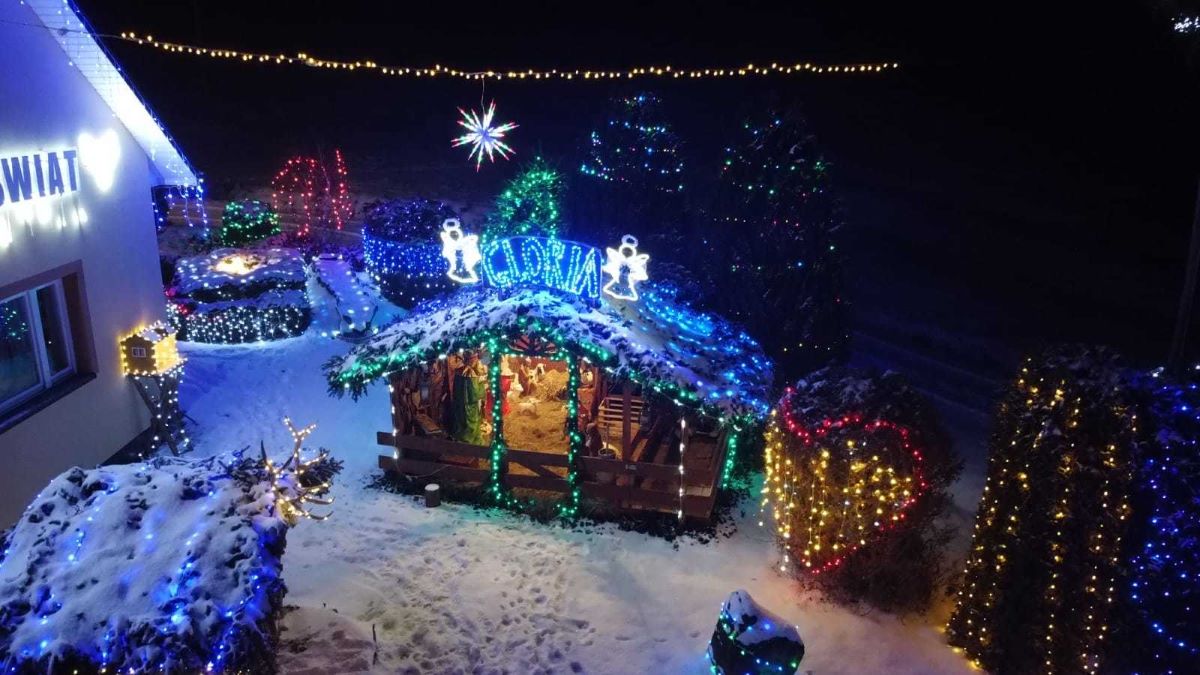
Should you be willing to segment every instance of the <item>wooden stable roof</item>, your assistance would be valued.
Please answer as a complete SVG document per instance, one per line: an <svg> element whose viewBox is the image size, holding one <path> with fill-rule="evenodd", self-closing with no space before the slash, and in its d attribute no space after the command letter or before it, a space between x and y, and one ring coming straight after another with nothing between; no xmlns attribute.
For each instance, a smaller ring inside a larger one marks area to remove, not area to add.
<svg viewBox="0 0 1200 675"><path fill-rule="evenodd" d="M503 338L525 333L543 336L604 366L617 375L642 382L696 408L724 417L764 417L768 410L767 393L772 383L772 364L752 338L723 319L676 304L668 292L644 285L641 299L634 302L603 300L599 305L547 289L527 288L505 291L487 287L465 288L451 295L424 304L342 356L333 358L325 366L332 394L359 396L369 383L393 371L453 350L477 348L489 338Z"/></svg>

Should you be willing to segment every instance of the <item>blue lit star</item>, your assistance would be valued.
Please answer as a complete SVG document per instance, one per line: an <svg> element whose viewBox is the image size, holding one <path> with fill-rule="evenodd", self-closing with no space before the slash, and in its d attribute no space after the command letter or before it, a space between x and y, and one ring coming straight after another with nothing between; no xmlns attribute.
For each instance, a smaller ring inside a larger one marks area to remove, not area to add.
<svg viewBox="0 0 1200 675"><path fill-rule="evenodd" d="M476 170L480 169L485 153L490 161L495 161L493 153L499 154L502 158L507 159L509 153L514 153L513 149L502 140L507 133L519 125L510 122L493 127L492 123L495 111L495 104L493 100L481 116L473 110L469 111L458 109L463 118L457 123L469 132L452 140L452 148L470 144L472 148L468 158L476 159Z"/></svg>

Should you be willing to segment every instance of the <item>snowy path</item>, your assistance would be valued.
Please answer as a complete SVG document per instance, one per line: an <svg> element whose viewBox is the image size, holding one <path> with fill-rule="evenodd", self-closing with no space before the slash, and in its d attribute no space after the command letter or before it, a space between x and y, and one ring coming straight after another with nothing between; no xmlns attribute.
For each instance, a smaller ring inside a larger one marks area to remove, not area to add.
<svg viewBox="0 0 1200 675"><path fill-rule="evenodd" d="M735 536L706 545L683 543L678 550L659 539L606 527L580 532L534 524L514 515L481 512L452 504L428 510L405 497L363 488L376 469L375 431L390 428L385 387L377 386L359 402L329 398L318 366L329 357L347 350L345 343L318 337L311 328L307 336L260 346L182 346L189 360L181 397L184 408L198 423L196 453L201 456L265 442L277 451L291 445L280 419L286 413L299 423L318 423L309 445L329 447L347 466L335 483L333 517L327 522L304 522L290 533L284 565L288 604L301 607L285 618L284 644L305 650L280 654L284 672L311 675L342 672L469 673L708 673L704 650L722 600L740 587L781 615L796 622L808 648L801 673L970 673L933 627L914 619L906 624L886 615L862 616L799 594L794 584L774 573L768 536L747 513ZM371 639L373 625L378 639L378 654Z"/></svg>

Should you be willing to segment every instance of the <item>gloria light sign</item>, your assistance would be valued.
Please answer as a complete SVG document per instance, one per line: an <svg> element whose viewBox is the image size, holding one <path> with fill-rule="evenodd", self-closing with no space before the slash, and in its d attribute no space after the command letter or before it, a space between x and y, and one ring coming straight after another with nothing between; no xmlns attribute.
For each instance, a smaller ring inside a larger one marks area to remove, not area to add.
<svg viewBox="0 0 1200 675"><path fill-rule="evenodd" d="M590 300L597 300L602 292L616 299L637 300L636 283L647 279L646 266L650 256L638 253L636 238L626 235L617 249L607 248L607 258L595 247L573 241L531 236L520 236L494 240L480 248L477 235L463 233L458 219L444 221L441 235L443 256L449 264L448 277L460 283L475 283L481 280L475 268L481 264L484 281L493 287L540 286L577 295ZM610 277L602 284L602 273Z"/></svg>
<svg viewBox="0 0 1200 675"><path fill-rule="evenodd" d="M75 147L63 147L53 150L25 151L7 151L0 148L0 248L12 243L12 225L37 223L65 225L69 222L77 225L86 222L86 212L73 201L63 204L63 198L75 196L81 190L84 173L90 178L91 187L105 193L113 186L120 153L120 145L116 132L110 129L99 135L80 133Z"/></svg>

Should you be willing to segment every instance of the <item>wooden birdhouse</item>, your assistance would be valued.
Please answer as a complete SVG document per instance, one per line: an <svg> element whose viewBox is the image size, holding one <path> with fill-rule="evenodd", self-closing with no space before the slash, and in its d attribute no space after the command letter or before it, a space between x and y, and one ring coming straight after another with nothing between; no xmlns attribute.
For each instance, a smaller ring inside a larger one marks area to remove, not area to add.
<svg viewBox="0 0 1200 675"><path fill-rule="evenodd" d="M161 322L138 330L122 339L120 345L124 372L128 375L157 375L165 373L178 365L181 361L177 348L174 329Z"/></svg>

